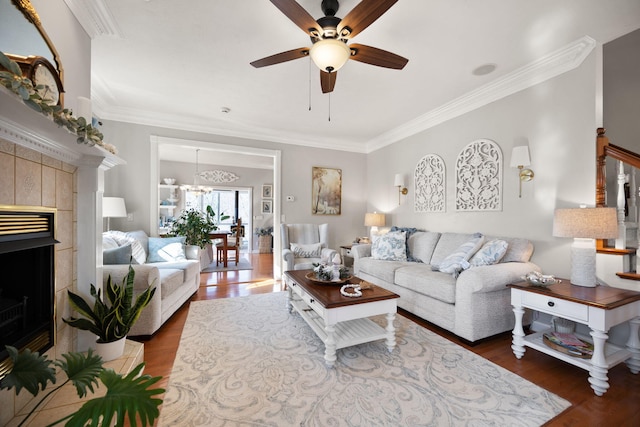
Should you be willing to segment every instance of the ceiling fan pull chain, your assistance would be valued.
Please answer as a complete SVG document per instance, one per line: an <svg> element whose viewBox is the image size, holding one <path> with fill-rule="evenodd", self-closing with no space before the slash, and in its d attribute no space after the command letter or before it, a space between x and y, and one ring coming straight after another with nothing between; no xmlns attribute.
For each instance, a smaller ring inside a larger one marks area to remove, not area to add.
<svg viewBox="0 0 640 427"><path fill-rule="evenodd" d="M309 101L309 111L311 111L311 94L312 74L312 61L310 56L309 58L309 80L308 84L309 92L308 96L309 98L308 103Z"/></svg>
<svg viewBox="0 0 640 427"><path fill-rule="evenodd" d="M331 92L329 92L329 96L328 109L328 120L330 123L331 119Z"/></svg>

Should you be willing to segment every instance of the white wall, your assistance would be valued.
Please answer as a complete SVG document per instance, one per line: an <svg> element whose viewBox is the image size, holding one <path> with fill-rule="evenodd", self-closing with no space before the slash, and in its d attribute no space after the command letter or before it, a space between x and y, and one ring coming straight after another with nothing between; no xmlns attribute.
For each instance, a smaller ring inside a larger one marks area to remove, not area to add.
<svg viewBox="0 0 640 427"><path fill-rule="evenodd" d="M535 246L534 260L546 273L569 277L569 240L551 237L554 208L595 203L595 131L597 126L595 112L596 55L593 51L579 68L498 101L370 154L367 160L368 201L369 209L388 213L386 225L410 226L439 231L482 232L486 234L523 237L532 240ZM503 208L501 212L455 212L455 160L462 148L469 143L481 138L493 140L501 147L503 155ZM446 164L446 213L415 213L413 207L414 196L413 171L420 158L431 153L441 156ZM529 145L535 179L523 184L522 198L518 198L517 170L509 167L512 148L521 145ZM409 192L398 207L398 190L393 185L394 173L405 173Z"/></svg>
<svg viewBox="0 0 640 427"><path fill-rule="evenodd" d="M603 86L604 100L604 126L611 143L640 153L640 30L637 30L604 45L603 49L604 63L604 82Z"/></svg>
<svg viewBox="0 0 640 427"><path fill-rule="evenodd" d="M352 241L355 236L360 235L365 231L363 224L366 202L365 161L366 156L362 154L313 148L182 131L118 122L105 121L103 128L105 141L116 145L119 151L119 156L128 162L127 166L112 169L105 173L105 195L125 197L128 212L134 213L134 222L127 222L123 219L112 219L112 228L119 228L124 230L141 229L148 231L150 212L149 202L150 174L149 153L151 135L190 140L276 150L282 150L282 196L293 195L295 202L281 201L282 221L292 223L329 223L331 228L330 245L335 247ZM343 185L342 214L338 216L311 215L311 174L313 166L329 167L342 169L343 177Z"/></svg>

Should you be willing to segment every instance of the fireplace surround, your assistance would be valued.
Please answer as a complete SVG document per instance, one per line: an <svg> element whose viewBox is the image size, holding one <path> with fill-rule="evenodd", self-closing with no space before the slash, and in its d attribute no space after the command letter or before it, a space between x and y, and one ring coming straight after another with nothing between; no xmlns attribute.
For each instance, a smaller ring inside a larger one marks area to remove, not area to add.
<svg viewBox="0 0 640 427"><path fill-rule="evenodd" d="M59 243L55 239L55 208L14 206L0 206L0 263L3 267L3 273L0 279L0 379L4 376L9 367L8 353L4 346L10 345L21 350L25 348L43 353L55 344L55 255L54 244Z"/></svg>
<svg viewBox="0 0 640 427"><path fill-rule="evenodd" d="M25 106L15 95L0 86L0 206L28 206L55 210L55 239L60 242L52 246L54 253L55 314L54 327L55 345L44 352L51 360L71 351L84 351L95 342L95 337L78 333L60 319L71 315L68 303L67 290L72 290L88 297L90 284L102 285L102 256L101 247L102 219L102 196L104 189L104 171L126 162L100 147L93 147L77 143L75 135L58 126L51 120ZM5 425L23 408L28 405L31 395L26 392L16 396L14 391L0 390L0 425Z"/></svg>

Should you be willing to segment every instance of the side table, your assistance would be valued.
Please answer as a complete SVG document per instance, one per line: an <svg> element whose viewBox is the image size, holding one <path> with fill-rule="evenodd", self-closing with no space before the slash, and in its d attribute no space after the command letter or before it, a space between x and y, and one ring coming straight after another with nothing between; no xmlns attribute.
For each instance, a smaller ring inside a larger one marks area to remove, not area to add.
<svg viewBox="0 0 640 427"><path fill-rule="evenodd" d="M596 395L602 396L609 387L607 374L609 369L624 360L633 374L640 372L640 339L638 335L640 328L640 293L617 288L599 286L591 288L572 285L569 280L563 279L559 283L546 287L535 286L525 282L508 285L511 289L511 300L516 322L513 332L512 350L518 359L524 357L525 347L530 347L586 370L590 373L589 382ZM544 331L525 336L522 323L524 307L587 325L591 330L591 339L576 334L580 339L593 342L594 350L591 359L581 359L552 349L543 342ZM614 326L629 321L630 329L625 349L607 342L609 329Z"/></svg>

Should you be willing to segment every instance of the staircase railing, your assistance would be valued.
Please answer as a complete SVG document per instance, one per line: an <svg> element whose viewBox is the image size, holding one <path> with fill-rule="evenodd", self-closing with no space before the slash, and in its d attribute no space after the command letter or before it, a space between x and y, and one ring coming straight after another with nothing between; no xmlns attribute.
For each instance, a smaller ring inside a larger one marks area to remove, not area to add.
<svg viewBox="0 0 640 427"><path fill-rule="evenodd" d="M636 231L632 239L636 248L640 247L640 230L638 223L640 214L638 210L637 200L638 186L635 172L640 168L640 155L629 150L610 143L609 139L605 134L605 128L598 128L596 142L597 149L596 156L596 207L607 207L606 166L607 158L619 161L616 165L617 175L616 206L618 215L619 234L614 247L609 246L607 240L597 240L597 247L599 253L616 253L622 255L633 255L637 249L628 249L628 232ZM625 173L625 165L631 166L629 173Z"/></svg>

